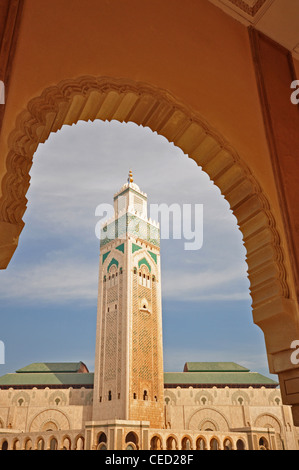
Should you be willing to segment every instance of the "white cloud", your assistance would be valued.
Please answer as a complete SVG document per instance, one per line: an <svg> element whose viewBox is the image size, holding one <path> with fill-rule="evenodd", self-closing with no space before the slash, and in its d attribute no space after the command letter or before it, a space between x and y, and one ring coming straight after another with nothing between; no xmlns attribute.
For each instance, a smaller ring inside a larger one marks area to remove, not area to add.
<svg viewBox="0 0 299 470"><path fill-rule="evenodd" d="M168 299L185 301L214 300L245 300L249 298L249 292L245 285L240 288L239 284L244 278L243 268L233 267L224 269L216 272L212 270L202 271L193 273L186 271L180 274L179 278L175 277L171 271L167 271L163 273L163 298Z"/></svg>
<svg viewBox="0 0 299 470"><path fill-rule="evenodd" d="M22 302L41 301L52 303L58 303L70 300L93 300L97 298L97 282L98 270L97 263L92 265L82 260L66 258L63 254L56 253L51 260L45 261L33 265L24 269L15 268L9 277L2 276L0 288L0 292L2 299L8 298L9 299L22 300Z"/></svg>

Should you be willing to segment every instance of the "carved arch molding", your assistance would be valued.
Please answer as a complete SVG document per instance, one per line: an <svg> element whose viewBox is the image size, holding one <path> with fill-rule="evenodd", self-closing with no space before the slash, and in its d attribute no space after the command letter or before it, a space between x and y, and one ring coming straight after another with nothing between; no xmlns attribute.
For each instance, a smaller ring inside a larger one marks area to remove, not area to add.
<svg viewBox="0 0 299 470"><path fill-rule="evenodd" d="M125 79L117 79L85 76L75 79L65 80L44 90L40 96L32 99L25 110L18 116L15 129L8 138L8 153L6 159L7 172L2 181L2 197L0 201L0 222L16 245L24 224L22 219L27 203L26 195L30 182L29 172L32 165L33 156L39 144L45 142L51 132L55 132L65 125L72 125L80 120L91 121L98 119L110 121L133 122L160 134L179 147L205 171L219 188L237 219L247 253L248 275L250 282L254 322L264 331L270 364L273 374L289 368L289 346L294 339L298 326L296 304L291 300L283 254L279 235L270 205L260 185L246 164L232 147L198 114L174 97L168 92L143 83L138 83ZM284 358L275 361L275 354L284 352Z"/></svg>
<svg viewBox="0 0 299 470"><path fill-rule="evenodd" d="M41 412L36 415L32 420L30 426L30 432L38 432L42 431L46 423L54 423L58 431L59 430L70 430L70 424L68 419L66 415L62 412L58 410L53 409L49 409Z"/></svg>

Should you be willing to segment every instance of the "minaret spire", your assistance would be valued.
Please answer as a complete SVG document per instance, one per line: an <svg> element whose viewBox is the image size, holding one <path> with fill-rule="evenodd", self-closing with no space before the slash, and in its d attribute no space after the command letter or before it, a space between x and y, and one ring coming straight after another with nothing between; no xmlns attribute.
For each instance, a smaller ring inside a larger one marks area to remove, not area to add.
<svg viewBox="0 0 299 470"><path fill-rule="evenodd" d="M133 183L134 181L132 171L130 170L129 172L128 183Z"/></svg>

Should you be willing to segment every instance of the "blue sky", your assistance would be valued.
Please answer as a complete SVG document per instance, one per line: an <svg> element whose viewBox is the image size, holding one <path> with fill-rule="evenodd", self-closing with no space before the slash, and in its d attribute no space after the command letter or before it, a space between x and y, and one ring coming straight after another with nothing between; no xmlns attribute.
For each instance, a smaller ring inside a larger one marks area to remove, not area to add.
<svg viewBox="0 0 299 470"><path fill-rule="evenodd" d="M133 170L134 180L147 195L149 204L203 204L203 245L200 250L186 251L184 247L185 240L161 240L164 371L181 371L186 361L234 361L269 376L263 335L260 329L253 324L245 258L246 254L236 220L219 190L204 172L179 149L149 129L130 124L96 121L92 123L81 122L51 135L45 144L40 145L35 155L31 175L31 185L27 194L28 207L24 217L25 227L21 235L18 248L7 270L0 271L1 321L0 340L5 342L5 364L0 366L0 375L14 371L32 362L83 361L93 372L94 360L99 250L99 241L94 232L99 219L95 215L96 207L101 203L112 204L114 195L126 181L129 169Z"/></svg>

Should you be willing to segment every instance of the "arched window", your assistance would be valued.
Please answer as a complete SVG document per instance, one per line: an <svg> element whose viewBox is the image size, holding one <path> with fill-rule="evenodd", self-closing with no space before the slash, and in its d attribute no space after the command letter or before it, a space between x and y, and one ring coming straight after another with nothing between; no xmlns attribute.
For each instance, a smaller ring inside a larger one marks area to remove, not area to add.
<svg viewBox="0 0 299 470"><path fill-rule="evenodd" d="M217 440L218 439L213 438L212 440L211 438L210 445L210 450L219 450L219 444Z"/></svg>
<svg viewBox="0 0 299 470"><path fill-rule="evenodd" d="M37 450L43 451L44 449L45 451L45 444L43 439L41 438L40 438L37 443Z"/></svg>
<svg viewBox="0 0 299 470"><path fill-rule="evenodd" d="M52 451L56 451L58 448L58 444L56 439L54 438L52 438L50 442L50 450Z"/></svg>
<svg viewBox="0 0 299 470"><path fill-rule="evenodd" d="M187 437L186 437L182 439L182 450L191 450L191 442L189 438Z"/></svg>
<svg viewBox="0 0 299 470"><path fill-rule="evenodd" d="M150 313L150 309L149 304L146 298L144 297L145 298L141 299L140 304L139 303L140 307L141 311L142 311L146 313Z"/></svg>
<svg viewBox="0 0 299 470"><path fill-rule="evenodd" d="M143 400L148 400L148 394L147 390L144 390L143 396Z"/></svg>
<svg viewBox="0 0 299 470"><path fill-rule="evenodd" d="M196 450L206 450L206 443L204 439L200 437L199 437L196 442Z"/></svg>
<svg viewBox="0 0 299 470"><path fill-rule="evenodd" d="M238 450L245 450L245 446L243 441L240 439L239 439L236 444L237 451Z"/></svg>
<svg viewBox="0 0 299 470"><path fill-rule="evenodd" d="M126 436L125 443L128 444L126 448L126 450L138 450L138 437L135 433L131 431Z"/></svg>
<svg viewBox="0 0 299 470"><path fill-rule="evenodd" d="M153 436L150 442L150 450L162 450L162 442L159 436Z"/></svg>
<svg viewBox="0 0 299 470"><path fill-rule="evenodd" d="M3 441L1 448L1 450L8 450L8 443L5 439L5 441Z"/></svg>
<svg viewBox="0 0 299 470"><path fill-rule="evenodd" d="M143 265L142 266L139 272L139 284L143 286L144 287L150 288L151 286L151 278L149 270L147 266Z"/></svg>
<svg viewBox="0 0 299 470"><path fill-rule="evenodd" d="M84 449L84 442L85 442L83 437L82 436L78 436L77 440L76 441L76 447L75 449L79 451L85 450Z"/></svg>
<svg viewBox="0 0 299 470"><path fill-rule="evenodd" d="M71 450L71 441L69 437L65 437L65 439L63 441L63 450Z"/></svg>
<svg viewBox="0 0 299 470"><path fill-rule="evenodd" d="M259 441L259 449L262 450L269 450L269 445L267 440L263 437L261 437Z"/></svg>
<svg viewBox="0 0 299 470"><path fill-rule="evenodd" d="M224 450L232 450L232 444L230 440L231 439L225 439L223 445Z"/></svg>
<svg viewBox="0 0 299 470"><path fill-rule="evenodd" d="M108 401L111 401L112 399L112 393L110 390L108 393Z"/></svg>
<svg viewBox="0 0 299 470"><path fill-rule="evenodd" d="M103 432L101 432L98 437L98 445L105 443L103 444L107 444L107 435Z"/></svg>
<svg viewBox="0 0 299 470"><path fill-rule="evenodd" d="M177 442L175 438L172 436L168 437L168 438L166 442L166 449L169 450L177 450L178 448Z"/></svg>
<svg viewBox="0 0 299 470"><path fill-rule="evenodd" d="M20 441L17 439L15 439L13 443L13 450L20 450L21 448ZM43 450L42 448L41 450Z"/></svg>

